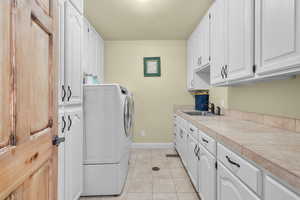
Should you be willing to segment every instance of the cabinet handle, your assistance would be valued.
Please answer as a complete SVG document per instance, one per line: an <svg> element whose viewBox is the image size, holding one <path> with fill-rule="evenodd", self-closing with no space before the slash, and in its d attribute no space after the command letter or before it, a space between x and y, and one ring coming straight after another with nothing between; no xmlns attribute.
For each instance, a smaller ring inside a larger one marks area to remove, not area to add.
<svg viewBox="0 0 300 200"><path fill-rule="evenodd" d="M69 114L68 116L69 123L68 130L69 132L70 130L70 129L72 125L72 120Z"/></svg>
<svg viewBox="0 0 300 200"><path fill-rule="evenodd" d="M194 132L195 131L191 128L190 127L190 131Z"/></svg>
<svg viewBox="0 0 300 200"><path fill-rule="evenodd" d="M65 87L66 86L62 85L62 91L63 93L62 98L62 102L64 102L66 96L66 92Z"/></svg>
<svg viewBox="0 0 300 200"><path fill-rule="evenodd" d="M227 161L231 164L237 166L239 168L240 168L240 164L237 163L231 160L229 156L226 156Z"/></svg>
<svg viewBox="0 0 300 200"><path fill-rule="evenodd" d="M194 151L195 156L196 154L197 144L196 146L195 144Z"/></svg>
<svg viewBox="0 0 300 200"><path fill-rule="evenodd" d="M62 133L64 133L66 126L66 121L64 116L62 116L62 120L63 124Z"/></svg>
<svg viewBox="0 0 300 200"><path fill-rule="evenodd" d="M200 158L199 154L200 150L200 146L198 146L198 148L196 152L196 156L199 162Z"/></svg>
<svg viewBox="0 0 300 200"><path fill-rule="evenodd" d="M228 68L226 64L224 70L225 74L225 78L229 77L228 76Z"/></svg>
<svg viewBox="0 0 300 200"><path fill-rule="evenodd" d="M224 78L224 74L223 73L224 67L222 65L221 72L221 76L223 80Z"/></svg>
<svg viewBox="0 0 300 200"><path fill-rule="evenodd" d="M202 141L208 144L209 142L209 141L202 137Z"/></svg>
<svg viewBox="0 0 300 200"><path fill-rule="evenodd" d="M68 86L69 95L67 100L70 101L71 95L72 97L72 92L70 86Z"/></svg>

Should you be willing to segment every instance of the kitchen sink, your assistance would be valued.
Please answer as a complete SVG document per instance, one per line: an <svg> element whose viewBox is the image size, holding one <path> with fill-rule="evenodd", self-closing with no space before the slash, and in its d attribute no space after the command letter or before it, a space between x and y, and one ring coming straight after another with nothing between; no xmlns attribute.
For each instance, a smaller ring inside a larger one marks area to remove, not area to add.
<svg viewBox="0 0 300 200"><path fill-rule="evenodd" d="M193 116L214 116L216 115L209 112L201 111L187 111L183 113Z"/></svg>

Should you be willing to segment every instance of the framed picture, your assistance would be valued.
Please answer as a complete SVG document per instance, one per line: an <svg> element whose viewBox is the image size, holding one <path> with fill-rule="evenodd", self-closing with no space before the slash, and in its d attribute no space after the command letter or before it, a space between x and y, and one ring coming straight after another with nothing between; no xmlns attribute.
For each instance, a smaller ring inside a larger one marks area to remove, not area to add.
<svg viewBox="0 0 300 200"><path fill-rule="evenodd" d="M160 77L161 75L161 66L160 57L144 57L144 77Z"/></svg>

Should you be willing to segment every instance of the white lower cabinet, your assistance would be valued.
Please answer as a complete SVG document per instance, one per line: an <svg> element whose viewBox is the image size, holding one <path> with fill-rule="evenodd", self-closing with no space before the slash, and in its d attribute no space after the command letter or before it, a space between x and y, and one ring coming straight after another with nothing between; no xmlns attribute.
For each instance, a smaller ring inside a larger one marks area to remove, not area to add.
<svg viewBox="0 0 300 200"><path fill-rule="evenodd" d="M217 178L217 200L259 200L259 198L245 185L227 169L220 163L218 163Z"/></svg>
<svg viewBox="0 0 300 200"><path fill-rule="evenodd" d="M268 176L265 176L265 198L263 199L268 200L300 200L300 197L298 196L294 193L278 182L272 178Z"/></svg>
<svg viewBox="0 0 300 200"><path fill-rule="evenodd" d="M198 154L199 159L198 164L199 162L198 173L198 191L200 196L202 200L215 200L216 198L216 158L203 147L199 145L200 147L200 151Z"/></svg>
<svg viewBox="0 0 300 200"><path fill-rule="evenodd" d="M197 128L192 124L187 122L180 117L176 117L176 148L187 171L192 183L197 191L202 200L300 200L299 193L294 192L271 177L260 168L233 151L221 144L211 137Z"/></svg>
<svg viewBox="0 0 300 200"><path fill-rule="evenodd" d="M194 137L190 136L188 138L188 169L189 175L193 184L195 187L196 189L198 186L198 161L197 152L199 149L198 142Z"/></svg>
<svg viewBox="0 0 300 200"><path fill-rule="evenodd" d="M65 188L66 200L74 200L78 199L82 192L83 184L83 127L82 112L82 108L71 108L65 112L65 118L66 122L65 129Z"/></svg>

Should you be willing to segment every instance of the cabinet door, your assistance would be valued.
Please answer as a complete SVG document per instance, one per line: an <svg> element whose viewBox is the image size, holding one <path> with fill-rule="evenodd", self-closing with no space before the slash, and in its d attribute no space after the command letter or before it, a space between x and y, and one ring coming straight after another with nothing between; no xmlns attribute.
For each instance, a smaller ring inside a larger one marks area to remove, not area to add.
<svg viewBox="0 0 300 200"><path fill-rule="evenodd" d="M216 0L213 4L211 8L211 84L218 84L226 82L226 78L225 80L224 77L222 70L225 65L225 11L225 1L223 0Z"/></svg>
<svg viewBox="0 0 300 200"><path fill-rule="evenodd" d="M82 54L83 56L82 73L85 74L89 74L89 44L90 46L89 39L90 25L87 19L84 18L83 21L83 50Z"/></svg>
<svg viewBox="0 0 300 200"><path fill-rule="evenodd" d="M300 200L300 197L282 185L272 178L268 176L266 176L265 181L265 200Z"/></svg>
<svg viewBox="0 0 300 200"><path fill-rule="evenodd" d="M254 0L226 0L226 8L225 12L226 16L226 32L225 30L226 36L226 47L225 51L226 55L225 68L228 80L236 80L250 77L254 75L253 71L254 59L254 55L253 51L254 45Z"/></svg>
<svg viewBox="0 0 300 200"><path fill-rule="evenodd" d="M67 93L66 95L65 76L65 65L64 61L65 57L65 48L64 50L65 42L65 36L64 38L65 30L65 2L64 0L60 0L58 1L59 17L59 56L58 75L58 99L59 105L62 105L64 102L66 98Z"/></svg>
<svg viewBox="0 0 300 200"><path fill-rule="evenodd" d="M188 148L189 160L189 174L193 184L195 187L196 189L198 186L198 159L195 151L197 150L198 146L197 141L193 138L190 135L189 140Z"/></svg>
<svg viewBox="0 0 300 200"><path fill-rule="evenodd" d="M202 147L199 156L199 166L198 171L199 169L198 176L199 188L198 190L202 200L215 200L216 198L216 166L215 168L216 159L213 155L209 153L206 149L201 146Z"/></svg>
<svg viewBox="0 0 300 200"><path fill-rule="evenodd" d="M194 43L193 45L194 40L193 39L193 35L190 35L192 36L188 39L187 44L187 88L189 89L193 89L194 85L193 84L193 58L194 60L193 55L193 47Z"/></svg>
<svg viewBox="0 0 300 200"><path fill-rule="evenodd" d="M67 95L66 99L68 104L76 104L81 103L82 99L82 75L81 71L82 63L82 35L83 25L82 16L78 12L71 4L67 2L66 5L66 44L65 48L66 52L66 63L65 61L66 67L66 85Z"/></svg>
<svg viewBox="0 0 300 200"><path fill-rule="evenodd" d="M83 0L71 0L72 3L77 10L82 14L83 13L84 3L83 5Z"/></svg>
<svg viewBox="0 0 300 200"><path fill-rule="evenodd" d="M99 36L99 56L98 54L99 60L99 73L98 71L99 75L98 73L100 83L104 83L104 42L100 35Z"/></svg>
<svg viewBox="0 0 300 200"><path fill-rule="evenodd" d="M82 110L79 108L65 113L67 124L65 137L66 137L65 147L66 151L66 171L65 169L66 175L66 199L71 200L79 199L78 198L82 192L83 172L83 129L82 114Z"/></svg>
<svg viewBox="0 0 300 200"><path fill-rule="evenodd" d="M299 71L300 61L300 3L296 0L287 0L283 1L279 0L256 0L256 7L255 19L256 25L255 27L256 31L256 50L255 48L256 55L257 73L262 75L281 72L282 73L292 71Z"/></svg>
<svg viewBox="0 0 300 200"><path fill-rule="evenodd" d="M220 200L259 200L259 198L250 190L236 177L220 163L218 163L217 178L217 199Z"/></svg>
<svg viewBox="0 0 300 200"><path fill-rule="evenodd" d="M188 135L185 130L184 128L183 131L183 137L181 139L181 148L182 156L181 158L183 163L186 168L188 168L188 159L187 154L188 156L187 151L187 143L188 145L187 140Z"/></svg>
<svg viewBox="0 0 300 200"><path fill-rule="evenodd" d="M59 145L58 152L58 200L64 200L66 199L65 188L65 163L66 159L65 154L65 145L66 144L62 143ZM62 138L66 137L65 136L66 126L66 119L64 114L63 111L59 113L58 120L58 136Z"/></svg>
<svg viewBox="0 0 300 200"><path fill-rule="evenodd" d="M203 17L202 21L201 36L202 37L201 42L201 66L205 66L209 65L210 61L210 12L209 12Z"/></svg>

